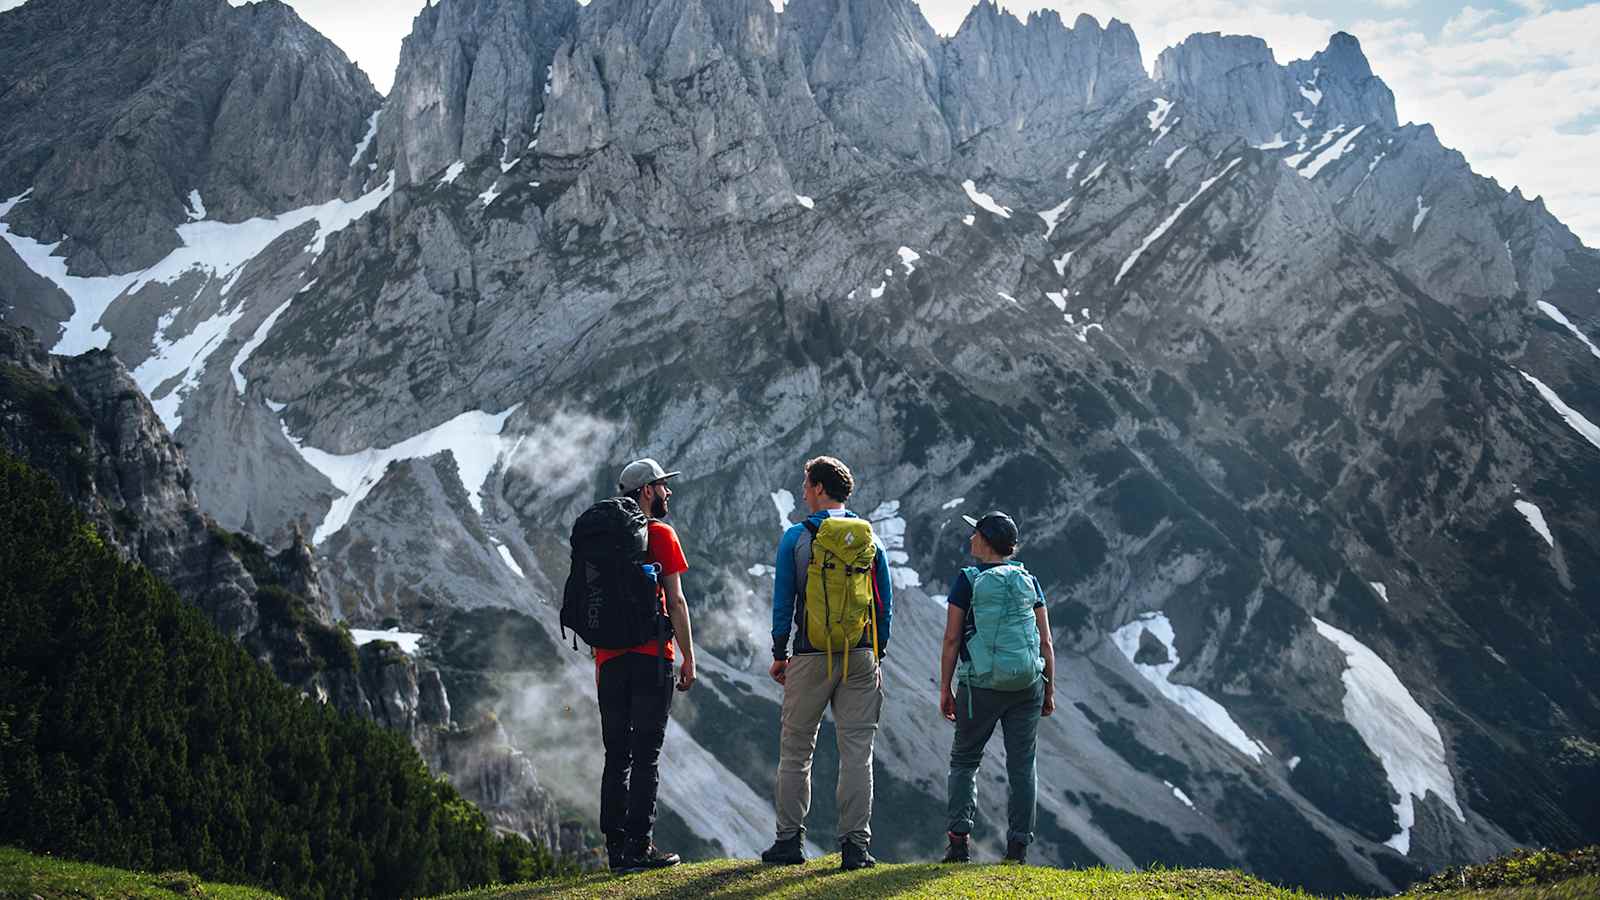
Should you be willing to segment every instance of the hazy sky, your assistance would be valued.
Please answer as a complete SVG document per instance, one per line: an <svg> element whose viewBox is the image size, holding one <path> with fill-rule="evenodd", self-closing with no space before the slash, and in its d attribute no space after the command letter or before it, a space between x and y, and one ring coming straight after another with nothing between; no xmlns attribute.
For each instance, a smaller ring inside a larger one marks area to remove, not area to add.
<svg viewBox="0 0 1600 900"><path fill-rule="evenodd" d="M1133 25L1148 67L1162 49L1197 31L1255 34L1267 39L1280 62L1306 57L1325 46L1330 33L1342 29L1359 37L1376 73L1394 90L1401 121L1432 122L1445 145L1462 151L1477 172L1498 179L1506 189L1519 184L1528 196L1543 195L1553 212L1591 246L1600 247L1600 4L1600 0L1479 0L1468 6L1434 0L1349 0L1333 4L1262 0L1003 0L1001 5L1021 17L1038 8L1056 8L1069 23L1084 11L1105 22L1114 17ZM380 92L390 88L401 42L425 0L287 0L306 20L341 46L367 73ZM952 34L972 5L972 0L919 0L936 31ZM0 0L0 11L20 5L25 0Z"/></svg>

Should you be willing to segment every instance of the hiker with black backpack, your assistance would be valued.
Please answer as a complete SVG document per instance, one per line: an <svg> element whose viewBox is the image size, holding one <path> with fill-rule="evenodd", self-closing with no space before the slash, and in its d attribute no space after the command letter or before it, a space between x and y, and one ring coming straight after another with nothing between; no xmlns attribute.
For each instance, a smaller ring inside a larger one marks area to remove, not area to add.
<svg viewBox="0 0 1600 900"><path fill-rule="evenodd" d="M780 751L776 791L777 836L774 844L761 855L763 863L796 864L804 862L805 819L811 803L811 767L821 720L827 707L833 710L839 757L837 800L841 868L848 871L876 865L869 851L873 794L872 750L884 697L879 661L888 644L893 597L886 551L868 523L844 507L855 486L851 471L838 459L822 456L806 462L802 491L810 516L785 530L776 553L771 677L783 687ZM795 631L794 656L790 656L790 632Z"/></svg>
<svg viewBox="0 0 1600 900"><path fill-rule="evenodd" d="M620 873L676 865L679 855L658 850L652 842L659 777L659 761L674 689L687 692L696 679L690 620L679 577L688 567L675 530L665 521L672 492L666 482L681 473L665 471L653 458L631 461L619 475L619 496L595 504L579 518L572 531L572 569L565 588L560 624L590 645L594 658L605 758L600 797L600 827L605 836L610 870ZM671 674L675 641L682 658L675 684Z"/></svg>
<svg viewBox="0 0 1600 900"><path fill-rule="evenodd" d="M970 836L975 819L977 775L986 744L999 724L1006 752L1008 802L1007 862L1024 863L1036 822L1036 753L1039 722L1054 713L1054 653L1045 600L1038 580L1013 558L1018 546L1018 528L1010 516L996 510L979 518L961 517L973 529L968 547L979 565L962 569L949 590L938 701L945 719L956 723L948 779L948 844L943 862L970 862ZM952 680L959 674L960 689L952 693Z"/></svg>

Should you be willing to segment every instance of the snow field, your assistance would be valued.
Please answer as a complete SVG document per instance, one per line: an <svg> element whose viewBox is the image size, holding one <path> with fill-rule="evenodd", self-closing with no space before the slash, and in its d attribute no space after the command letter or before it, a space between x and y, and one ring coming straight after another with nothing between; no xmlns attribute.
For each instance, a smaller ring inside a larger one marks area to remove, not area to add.
<svg viewBox="0 0 1600 900"><path fill-rule="evenodd" d="M230 369L236 388L241 397L245 394L247 382L241 368L249 358L266 340L281 315L286 312L294 298L290 298L277 307L262 323L236 354ZM299 293L303 293L307 289L303 287Z"/></svg>
<svg viewBox="0 0 1600 900"><path fill-rule="evenodd" d="M497 551L501 559L512 572L520 578L526 579L526 575L524 571L517 562L507 547L499 541L491 538L491 542Z"/></svg>
<svg viewBox="0 0 1600 900"><path fill-rule="evenodd" d="M905 269L905 274L909 276L914 273L916 268L914 263L921 259L920 254L908 247L902 246L897 251L901 264Z"/></svg>
<svg viewBox="0 0 1600 900"><path fill-rule="evenodd" d="M203 200L198 188L190 191L187 199L188 203L187 216L190 221L205 220L207 213Z"/></svg>
<svg viewBox="0 0 1600 900"><path fill-rule="evenodd" d="M795 198L798 204L807 210L814 209L815 203L814 199L808 196L799 194L795 194Z"/></svg>
<svg viewBox="0 0 1600 900"><path fill-rule="evenodd" d="M1187 144L1176 149L1167 157L1163 166L1164 170L1170 170L1176 162L1187 149Z"/></svg>
<svg viewBox="0 0 1600 900"><path fill-rule="evenodd" d="M282 426L284 434L306 462L323 474L341 493L314 532L313 542L320 544L345 526L356 508L379 482L391 462L425 458L444 452L451 452L474 512L482 513L482 490L490 473L510 448L511 438L501 434L507 419L519 408L520 403L498 414L475 411L466 412L436 427L389 447L371 449L340 455L307 446Z"/></svg>
<svg viewBox="0 0 1600 900"><path fill-rule="evenodd" d="M791 524L789 520L796 506L796 500L794 496L789 490L780 488L769 495L776 509L779 521L779 528L780 532L788 528Z"/></svg>
<svg viewBox="0 0 1600 900"><path fill-rule="evenodd" d="M363 157L377 133L379 119L383 111L381 107L370 116L368 123L368 129L364 136L357 145L349 164L351 168L355 167Z"/></svg>
<svg viewBox="0 0 1600 900"><path fill-rule="evenodd" d="M908 587L921 587L922 580L918 572L906 565L910 559L904 549L906 521L900 514L900 501L888 501L881 504L867 517L875 534L882 543L887 554L890 565L891 582L896 590Z"/></svg>
<svg viewBox="0 0 1600 900"><path fill-rule="evenodd" d="M1457 800L1440 733L1431 718L1415 700L1389 665L1355 637L1315 617L1313 621L1318 633L1337 646L1346 657L1347 667L1341 677L1346 690L1342 704L1345 717L1380 761L1391 785L1400 797L1394 807L1400 830L1384 843L1404 855L1410 855L1410 831L1415 822L1414 801L1432 792L1464 822L1466 818Z"/></svg>
<svg viewBox="0 0 1600 900"><path fill-rule="evenodd" d="M1158 611L1146 613L1111 633L1112 641L1138 673L1164 697L1192 715L1217 736L1253 761L1260 763L1263 753L1270 753L1264 745L1252 738L1233 720L1224 707L1195 688L1171 682L1168 678L1180 661L1176 648L1174 630L1164 613ZM1139 647L1140 634L1147 630L1166 648L1169 662L1157 665L1134 663Z"/></svg>

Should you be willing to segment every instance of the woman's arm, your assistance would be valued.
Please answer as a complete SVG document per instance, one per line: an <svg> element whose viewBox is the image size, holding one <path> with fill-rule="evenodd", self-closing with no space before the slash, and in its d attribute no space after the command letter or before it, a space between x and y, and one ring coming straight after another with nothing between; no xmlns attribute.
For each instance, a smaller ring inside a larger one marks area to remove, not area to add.
<svg viewBox="0 0 1600 900"><path fill-rule="evenodd" d="M1040 652L1044 661L1045 693L1041 714L1043 716L1050 716L1055 710L1055 661L1052 634L1049 626L1047 609L1043 604L1035 608L1036 619L1040 636Z"/></svg>
<svg viewBox="0 0 1600 900"><path fill-rule="evenodd" d="M965 620L965 610L951 604L947 609L947 619L942 648L939 702L942 714L948 721L956 721L956 705L952 686Z"/></svg>

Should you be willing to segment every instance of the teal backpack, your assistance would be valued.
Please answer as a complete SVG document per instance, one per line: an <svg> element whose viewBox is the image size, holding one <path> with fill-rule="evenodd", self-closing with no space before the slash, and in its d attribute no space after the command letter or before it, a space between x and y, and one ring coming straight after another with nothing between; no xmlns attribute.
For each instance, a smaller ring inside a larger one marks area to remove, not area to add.
<svg viewBox="0 0 1600 900"><path fill-rule="evenodd" d="M1040 637L1034 607L1038 597L1033 579L1021 564L1008 563L985 570L969 566L964 572L972 586L971 614L977 631L967 642L969 659L959 663L961 681L969 686L1001 691L1020 691L1032 687L1041 676L1045 663L1040 653Z"/></svg>

